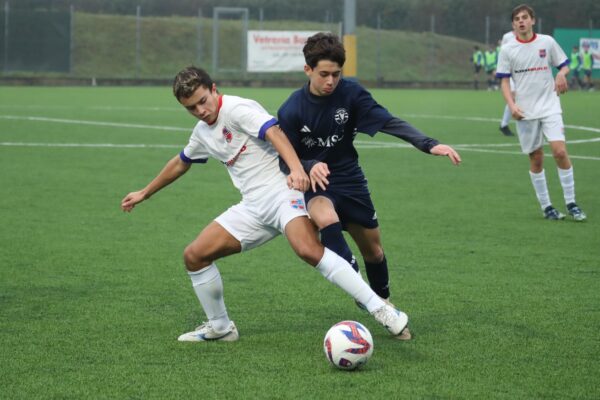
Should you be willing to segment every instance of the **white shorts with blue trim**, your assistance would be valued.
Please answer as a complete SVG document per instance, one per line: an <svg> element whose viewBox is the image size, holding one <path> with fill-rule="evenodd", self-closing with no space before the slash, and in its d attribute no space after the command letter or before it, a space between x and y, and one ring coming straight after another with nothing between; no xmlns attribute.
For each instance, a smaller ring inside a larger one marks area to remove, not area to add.
<svg viewBox="0 0 600 400"><path fill-rule="evenodd" d="M522 150L523 153L530 154L543 146L545 137L548 142L555 141L565 141L564 129L564 125L561 114L554 114L549 116L538 119L526 120L517 120L516 123L518 135Z"/></svg>
<svg viewBox="0 0 600 400"><path fill-rule="evenodd" d="M286 225L293 219L299 217L308 217L303 192L288 189L274 192L272 196L261 199L261 203L249 203L243 201L231 207L214 220L218 223L241 243L242 251L246 251L262 245L285 231Z"/></svg>

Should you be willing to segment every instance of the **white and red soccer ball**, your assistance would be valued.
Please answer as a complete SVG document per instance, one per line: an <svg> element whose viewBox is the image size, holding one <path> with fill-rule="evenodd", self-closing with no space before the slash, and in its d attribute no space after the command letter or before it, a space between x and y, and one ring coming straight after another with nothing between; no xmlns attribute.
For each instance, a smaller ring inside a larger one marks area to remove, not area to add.
<svg viewBox="0 0 600 400"><path fill-rule="evenodd" d="M336 324L329 329L325 336L323 345L326 356L332 365L338 368L346 370L352 370L358 368L367 363L373 352L373 339L368 329L361 324L355 321L343 321Z"/></svg>

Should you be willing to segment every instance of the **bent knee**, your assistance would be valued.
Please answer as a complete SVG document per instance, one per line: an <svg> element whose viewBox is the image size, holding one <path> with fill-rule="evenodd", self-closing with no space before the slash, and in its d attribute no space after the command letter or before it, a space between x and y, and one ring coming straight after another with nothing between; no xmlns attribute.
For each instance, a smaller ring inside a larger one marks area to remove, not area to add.
<svg viewBox="0 0 600 400"><path fill-rule="evenodd" d="M187 271L197 271L211 264L214 261L204 254L203 254L202 250L197 248L197 246L188 245L184 251L183 256L184 261Z"/></svg>
<svg viewBox="0 0 600 400"><path fill-rule="evenodd" d="M306 244L294 248L295 253L304 261L313 266L316 266L320 261L323 256L323 247L318 245L314 246L308 245L310 244Z"/></svg>
<svg viewBox="0 0 600 400"><path fill-rule="evenodd" d="M560 160L565 159L568 155L567 156L567 151L564 149L561 149L553 151L553 157L556 159Z"/></svg>

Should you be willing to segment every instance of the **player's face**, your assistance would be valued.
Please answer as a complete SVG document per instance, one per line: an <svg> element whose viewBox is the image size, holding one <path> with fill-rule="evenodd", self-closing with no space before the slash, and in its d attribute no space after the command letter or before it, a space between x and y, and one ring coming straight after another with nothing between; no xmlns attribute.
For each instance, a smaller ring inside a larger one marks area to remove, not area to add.
<svg viewBox="0 0 600 400"><path fill-rule="evenodd" d="M533 32L533 27L535 24L535 19L531 17L527 11L523 10L516 14L513 19L512 24L514 30L520 37L524 38L528 38Z"/></svg>
<svg viewBox="0 0 600 400"><path fill-rule="evenodd" d="M218 96L219 98L215 83L210 90L203 86L198 87L194 93L189 97L179 99L180 103L195 117L209 124L211 124L215 122L218 116L219 107L218 106Z"/></svg>
<svg viewBox="0 0 600 400"><path fill-rule="evenodd" d="M304 70L310 81L310 92L315 95L320 96L326 96L332 94L339 82L342 70L337 62L326 60L320 60L314 69L307 65L305 65Z"/></svg>

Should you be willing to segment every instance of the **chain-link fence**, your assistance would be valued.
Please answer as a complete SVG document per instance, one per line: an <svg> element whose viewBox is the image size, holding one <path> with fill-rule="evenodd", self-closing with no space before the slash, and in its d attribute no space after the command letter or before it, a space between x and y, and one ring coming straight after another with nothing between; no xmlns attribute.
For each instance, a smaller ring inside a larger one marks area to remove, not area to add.
<svg viewBox="0 0 600 400"><path fill-rule="evenodd" d="M3 76L52 73L56 76L92 79L169 79L184 66L192 64L204 67L218 79L235 79L246 83L300 81L306 78L302 71L281 73L249 73L246 69L246 44L245 30L328 31L341 34L342 9L323 10L321 21L305 21L290 19L280 19L272 9L256 8L237 8L237 13L222 13L217 19L213 10L198 9L192 16L147 16L139 6L126 15L97 14L78 11L71 7L61 11L12 10L7 1L0 13L0 70ZM429 14L425 11L409 21L404 21L401 29L390 29L398 24L399 15L389 10L382 10L369 16L357 29L357 77L362 80L382 83L389 82L420 83L471 82L473 46L478 45L483 49L496 47L503 34L511 29L509 18L505 15L491 15L462 24L451 23L443 15ZM584 30L588 25L590 37L600 36L590 20L580 23ZM544 16L538 16L537 31L552 34L544 31ZM571 50L568 44L564 52Z"/></svg>

